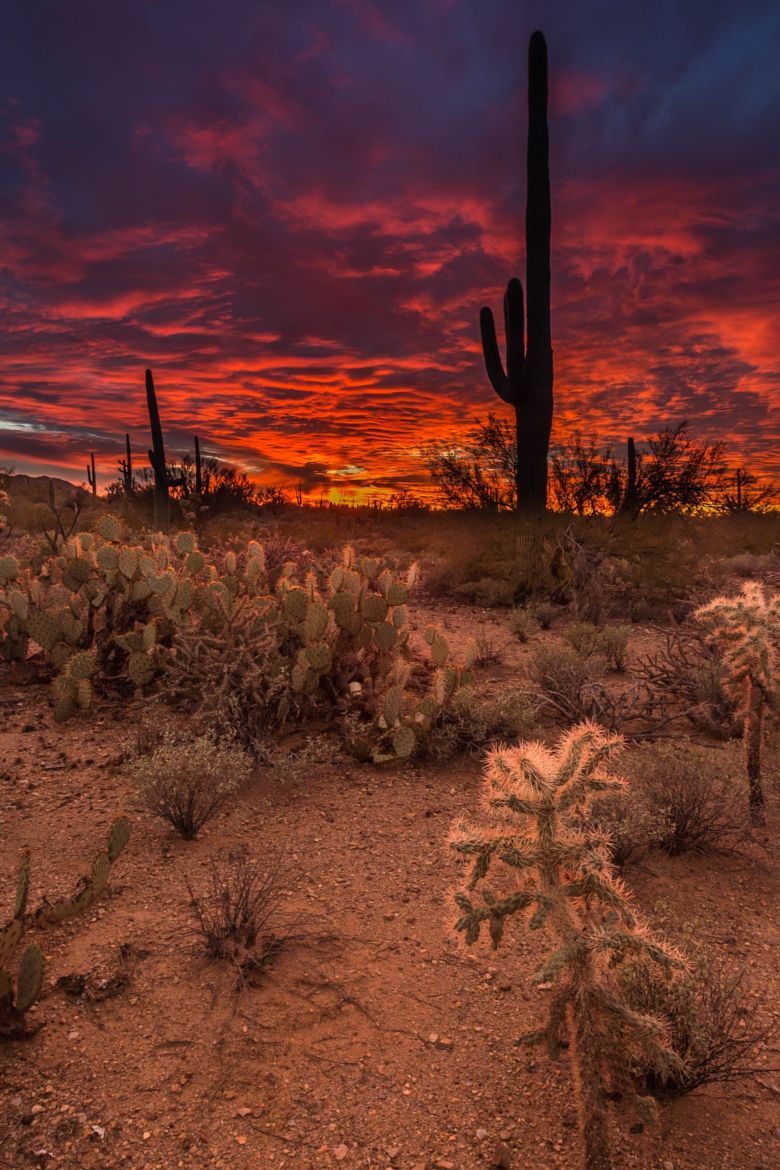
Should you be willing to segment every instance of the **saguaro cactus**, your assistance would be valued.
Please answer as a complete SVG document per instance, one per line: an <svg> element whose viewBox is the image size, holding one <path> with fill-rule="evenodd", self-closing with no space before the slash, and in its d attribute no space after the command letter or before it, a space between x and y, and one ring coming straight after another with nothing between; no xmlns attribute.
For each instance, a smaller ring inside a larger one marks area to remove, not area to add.
<svg viewBox="0 0 780 1170"><path fill-rule="evenodd" d="M126 434L125 438L126 442L126 454L125 458L119 460L119 467L122 479L124 495L129 496L133 494L134 489L133 476L132 455L130 439L130 435Z"/></svg>
<svg viewBox="0 0 780 1170"><path fill-rule="evenodd" d="M547 463L553 412L553 361L550 319L550 255L551 209L549 173L549 140L547 122L547 48L543 34L537 31L530 37L529 56L526 233L526 274L527 330L525 319L522 284L516 277L509 281L504 298L504 312L506 339L506 372L502 364L492 311L487 306L481 310L480 321L483 350L488 376L498 396L514 408L517 428L517 509L527 513L540 513L546 509L548 468Z"/></svg>
<svg viewBox="0 0 780 1170"><path fill-rule="evenodd" d="M630 955L643 955L667 969L684 965L678 956L642 927L610 859L609 836L589 826L587 814L592 797L625 785L603 767L623 741L588 721L567 732L553 752L540 743L522 743L516 748L497 748L488 754L482 804L486 814L479 826L457 824L450 838L453 849L475 859L467 892L455 895L462 914L455 925L470 944L477 940L482 924L487 922L494 947L502 941L506 918L527 911L530 930L546 925L555 940L555 948L533 978L538 985L560 984L551 994L547 1024L522 1038L525 1043L544 1042L554 1058L568 1040L579 1110L585 1170L610 1170L608 1101L611 1090L630 1091L630 1062L639 1055L662 1075L682 1065L667 1043L664 1025L659 1019L634 1012L622 999L610 969ZM494 859L503 863L515 877L512 890L503 897L482 886L479 891L481 904L473 903L471 893L485 878Z"/></svg>
<svg viewBox="0 0 780 1170"><path fill-rule="evenodd" d="M765 824L764 797L761 775L761 744L765 711L777 693L780 668L780 597L768 601L760 582L747 582L735 597L721 596L695 611L694 617L709 629L723 647L729 688L742 699L750 816L753 824L759 826Z"/></svg>
<svg viewBox="0 0 780 1170"><path fill-rule="evenodd" d="M155 525L163 531L167 531L170 523L170 497L169 490L170 484L167 469L163 436L152 373L148 368L145 373L147 402L152 440L152 447L148 452L150 463L153 469L155 478L154 505Z"/></svg>
<svg viewBox="0 0 780 1170"><path fill-rule="evenodd" d="M95 465L95 459L94 452L90 452L90 462L87 466L87 479L91 489L94 498L97 496L97 487Z"/></svg>

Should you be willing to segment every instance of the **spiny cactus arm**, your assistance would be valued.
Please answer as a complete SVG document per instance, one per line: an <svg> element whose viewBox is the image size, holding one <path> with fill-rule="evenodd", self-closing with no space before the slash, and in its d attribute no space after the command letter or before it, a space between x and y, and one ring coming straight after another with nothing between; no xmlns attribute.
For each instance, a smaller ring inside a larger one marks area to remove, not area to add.
<svg viewBox="0 0 780 1170"><path fill-rule="evenodd" d="M14 919L21 919L24 915L26 910L29 892L30 876L30 849L24 849L21 854L18 871L15 901L13 915Z"/></svg>
<svg viewBox="0 0 780 1170"><path fill-rule="evenodd" d="M622 962L629 954L647 958L669 973L688 969L689 964L675 948L650 936L640 924L624 929L616 924L601 924L589 927L585 934L585 940L591 953L595 955L608 956L612 965Z"/></svg>
<svg viewBox="0 0 780 1170"><path fill-rule="evenodd" d="M565 944L549 955L543 964L534 974L531 981L535 984L543 984L552 983L560 977L562 973L572 965L582 951L582 945L580 941L575 940Z"/></svg>
<svg viewBox="0 0 780 1170"><path fill-rule="evenodd" d="M585 720L570 730L563 738L555 755L558 788L562 790L571 784L583 784L592 779L596 781L613 778L604 776L601 772L601 766L612 756L620 751L625 744L622 736L605 731L602 727L590 720Z"/></svg>
<svg viewBox="0 0 780 1170"><path fill-rule="evenodd" d="M686 1065L684 1057L673 1049L670 1042L668 1026L662 1018L635 1011L614 994L608 986L597 985L592 988L591 997L620 1038L621 1046L628 1051L639 1052L656 1072L662 1077L684 1073Z"/></svg>
<svg viewBox="0 0 780 1170"><path fill-rule="evenodd" d="M497 947L503 936L504 922L505 918L527 908L535 900L535 893L528 891L518 891L502 899L495 899L488 890L483 890L481 894L484 901L484 906L475 906L465 894L459 892L455 896L456 905L464 912L455 924L455 929L465 934L465 939L468 945L478 940L483 921L488 922L490 935L493 947Z"/></svg>

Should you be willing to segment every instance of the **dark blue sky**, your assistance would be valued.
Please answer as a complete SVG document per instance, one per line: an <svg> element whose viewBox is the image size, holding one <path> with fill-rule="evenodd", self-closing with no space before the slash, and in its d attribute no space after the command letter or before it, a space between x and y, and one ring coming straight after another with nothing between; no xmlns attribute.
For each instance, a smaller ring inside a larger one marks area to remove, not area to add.
<svg viewBox="0 0 780 1170"><path fill-rule="evenodd" d="M266 480L363 495L423 482L418 446L426 438L455 435L500 406L483 372L477 323L481 303L498 308L507 277L522 271L527 41L535 27L545 31L550 54L553 209L553 326L556 360L557 438L578 429L615 442L685 418L702 439L727 438L738 460L778 473L778 386L780 9L775 3L546 4L464 0L262 3L163 0L38 2L4 12L0 50L0 289L4 325L0 354L0 461L80 479L89 449L108 478L128 428L139 451L146 450L142 368L152 364L174 450L201 434L206 447Z"/></svg>

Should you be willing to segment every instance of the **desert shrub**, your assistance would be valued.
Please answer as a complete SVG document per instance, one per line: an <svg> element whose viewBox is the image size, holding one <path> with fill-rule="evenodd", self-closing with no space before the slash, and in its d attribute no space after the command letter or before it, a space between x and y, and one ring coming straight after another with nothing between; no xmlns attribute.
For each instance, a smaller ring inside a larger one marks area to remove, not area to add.
<svg viewBox="0 0 780 1170"><path fill-rule="evenodd" d="M578 622L571 625L564 631L563 636L577 654L584 658L590 657L599 651L600 641L600 632L597 626L590 622Z"/></svg>
<svg viewBox="0 0 780 1170"><path fill-rule="evenodd" d="M595 805L598 823L612 835L616 859L624 860L645 848L657 848L672 856L686 852L727 852L736 848L745 838L746 831L738 811L734 784L723 777L723 761L698 751L686 740L674 740L645 746L632 754L626 765L630 796L619 794Z"/></svg>
<svg viewBox="0 0 780 1170"><path fill-rule="evenodd" d="M506 694L495 696L477 695L473 689L460 691L443 711L429 732L424 745L425 754L437 759L446 759L465 752L476 754L499 742L513 742L539 732L534 710L523 700Z"/></svg>
<svg viewBox="0 0 780 1170"><path fill-rule="evenodd" d="M631 632L630 627L623 625L604 626L600 632L598 642L598 651L606 658L608 666L615 671L622 673L626 669L628 644Z"/></svg>
<svg viewBox="0 0 780 1170"><path fill-rule="evenodd" d="M669 1099L686 1095L703 1085L753 1077L762 1071L752 1060L754 1048L768 1037L770 1030L759 1025L755 1008L746 1004L744 974L730 975L722 962L700 949L691 959L689 969L682 974L669 975L641 957L624 964L619 975L623 996L634 1011L667 1021L671 1045L681 1058L681 1064L662 1071L640 1063L635 1068L644 1089L656 1097Z"/></svg>
<svg viewBox="0 0 780 1170"><path fill-rule="evenodd" d="M661 719L684 718L695 728L720 739L728 739L740 734L740 726L735 699L728 692L723 657L699 629L686 629L678 626L664 632L664 643L657 652L640 656L632 668L632 675L647 687L656 716Z"/></svg>
<svg viewBox="0 0 780 1170"><path fill-rule="evenodd" d="M524 644L528 642L533 635L538 631L539 626L536 620L528 610L523 608L514 608L509 616L508 625L510 631L519 642Z"/></svg>
<svg viewBox="0 0 780 1170"><path fill-rule="evenodd" d="M526 669L539 703L540 712L566 724L576 723L592 715L597 684L589 662L571 647L564 645L544 645L536 648L531 656Z"/></svg>
<svg viewBox="0 0 780 1170"><path fill-rule="evenodd" d="M609 852L613 864L620 868L645 851L658 845L670 833L671 825L666 814L649 806L642 793L633 786L627 791L608 794L594 801L591 817L592 825L607 835Z"/></svg>
<svg viewBox="0 0 780 1170"><path fill-rule="evenodd" d="M492 664L500 664L503 660L503 651L500 646L496 643L487 634L480 634L475 638L474 649L474 666L484 666Z"/></svg>
<svg viewBox="0 0 780 1170"><path fill-rule="evenodd" d="M559 606L545 601L540 601L533 605L531 611L535 619L543 630L549 630L556 617L560 614L561 610Z"/></svg>
<svg viewBox="0 0 780 1170"><path fill-rule="evenodd" d="M138 786L141 803L150 811L163 818L185 839L194 839L201 829L250 778L253 770L251 758L240 747L228 741L218 741L205 734L184 740L169 732L161 744L148 756L139 758L130 767L130 775Z"/></svg>
<svg viewBox="0 0 780 1170"><path fill-rule="evenodd" d="M187 883L199 947L211 958L233 962L242 976L247 972L261 970L282 948L290 936L291 926L285 922L280 911L282 896L280 856L274 854L262 862L250 858L244 847L230 854L225 862L220 864L210 857L210 884L207 891L199 894Z"/></svg>
<svg viewBox="0 0 780 1170"><path fill-rule="evenodd" d="M483 577L476 580L466 582L455 588L455 594L485 608L500 608L512 606L516 600L516 590L511 582L490 577Z"/></svg>

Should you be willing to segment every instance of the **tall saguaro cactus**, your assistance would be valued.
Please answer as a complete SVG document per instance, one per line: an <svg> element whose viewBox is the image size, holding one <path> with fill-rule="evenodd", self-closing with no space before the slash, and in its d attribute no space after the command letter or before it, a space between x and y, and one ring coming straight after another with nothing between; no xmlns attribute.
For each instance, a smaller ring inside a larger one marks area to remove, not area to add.
<svg viewBox="0 0 780 1170"><path fill-rule="evenodd" d="M157 527L164 531L168 530L170 518L169 480L166 463L163 436L152 373L150 369L145 371L147 401L152 441L152 447L148 452L150 463L153 469L155 478L154 505L155 523Z"/></svg>
<svg viewBox="0 0 780 1170"><path fill-rule="evenodd" d="M551 209L549 173L549 139L547 123L547 48L543 34L537 30L530 39L529 52L526 236L526 281L527 323L521 281L515 277L509 281L504 299L506 343L506 371L502 363L492 311L487 306L481 310L480 321L483 350L487 373L497 394L515 409L517 432L517 510L530 514L544 512L547 501L547 460L553 413L553 361L550 319L550 255Z"/></svg>

